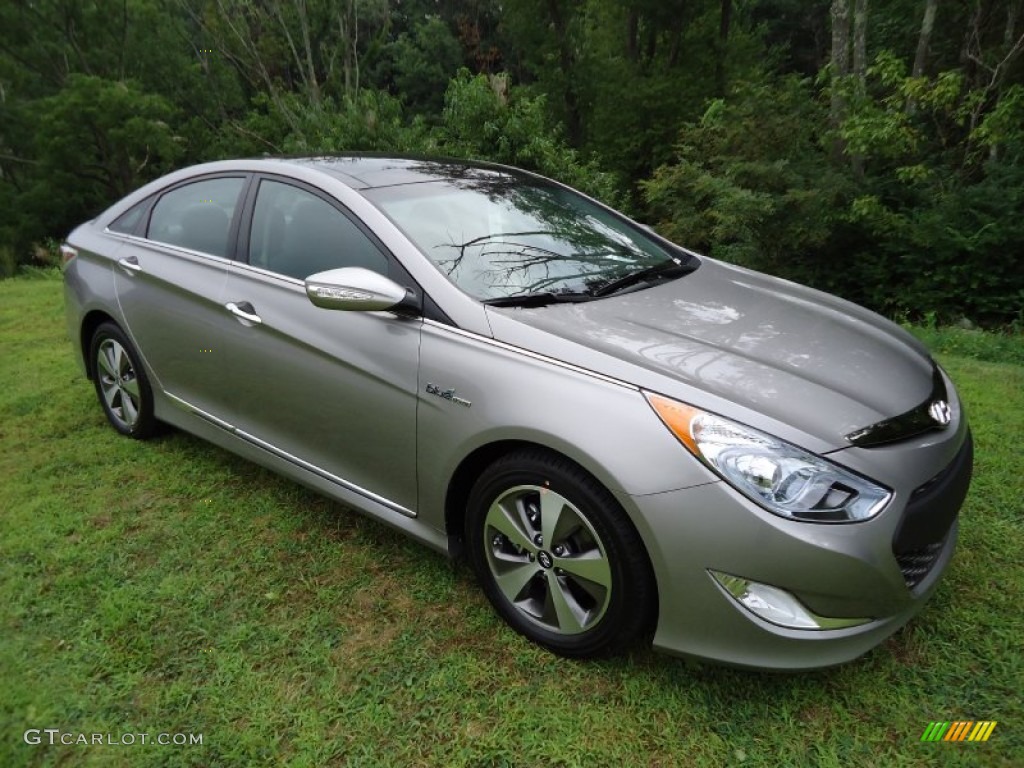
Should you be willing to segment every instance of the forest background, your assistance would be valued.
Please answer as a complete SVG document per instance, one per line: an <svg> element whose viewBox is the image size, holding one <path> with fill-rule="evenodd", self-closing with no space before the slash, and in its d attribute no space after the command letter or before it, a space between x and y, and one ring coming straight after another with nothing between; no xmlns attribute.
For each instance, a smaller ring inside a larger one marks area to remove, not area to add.
<svg viewBox="0 0 1024 768"><path fill-rule="evenodd" d="M1024 316L1024 0L563 0L16 0L0 4L0 277L54 261L60 237L136 187L179 166L226 157L373 151L472 157L519 165L576 186L695 250L832 291L898 319L1022 330Z"/></svg>

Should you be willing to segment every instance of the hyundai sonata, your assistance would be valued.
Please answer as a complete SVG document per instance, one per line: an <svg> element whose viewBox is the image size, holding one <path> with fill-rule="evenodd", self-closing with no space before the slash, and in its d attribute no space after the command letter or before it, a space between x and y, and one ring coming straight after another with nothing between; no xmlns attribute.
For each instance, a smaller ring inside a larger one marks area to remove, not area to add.
<svg viewBox="0 0 1024 768"><path fill-rule="evenodd" d="M512 168L455 161L357 156L223 161L181 170L139 189L72 233L63 247L67 319L78 360L114 430L141 440L165 422L240 454L405 532L445 554L466 556L495 610L516 631L559 654L580 657L611 653L651 636L656 649L755 668L798 669L841 663L864 653L909 621L934 591L955 549L958 513L970 483L973 443L954 385L921 345L896 325L842 299L693 253L564 185Z"/></svg>

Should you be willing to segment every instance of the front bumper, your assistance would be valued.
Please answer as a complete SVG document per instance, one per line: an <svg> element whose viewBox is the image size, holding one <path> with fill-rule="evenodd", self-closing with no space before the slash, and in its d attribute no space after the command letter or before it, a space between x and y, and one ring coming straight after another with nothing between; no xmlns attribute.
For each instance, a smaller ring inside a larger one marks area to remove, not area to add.
<svg viewBox="0 0 1024 768"><path fill-rule="evenodd" d="M779 670L811 669L843 663L864 654L909 621L924 605L936 588L954 553L958 529L956 518L963 495L936 512L927 563L908 562L902 547L911 522L919 544L927 532L920 503L914 508L914 494L897 493L899 502L868 522L836 525L810 524L784 520L761 509L721 481L686 489L643 496L620 497L636 523L651 556L659 589L659 618L653 644L657 649L676 655L705 659L742 667ZM711 575L711 570L770 585L789 592L814 614L836 618L872 618L868 623L841 629L792 629L765 621L737 602ZM971 442L965 424L956 458L935 477L948 479L951 468L959 472L964 494L970 478ZM920 488L935 487L931 481Z"/></svg>

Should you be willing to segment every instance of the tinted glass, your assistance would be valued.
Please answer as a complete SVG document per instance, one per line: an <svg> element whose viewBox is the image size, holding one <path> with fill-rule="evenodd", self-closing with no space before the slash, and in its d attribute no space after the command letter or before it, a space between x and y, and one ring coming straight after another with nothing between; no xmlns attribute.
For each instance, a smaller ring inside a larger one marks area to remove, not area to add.
<svg viewBox="0 0 1024 768"><path fill-rule="evenodd" d="M579 195L552 184L518 178L495 172L474 169L463 178L369 189L363 192L460 288L476 298L487 299L532 292L590 291L636 270L666 262L671 254L642 232Z"/></svg>
<svg viewBox="0 0 1024 768"><path fill-rule="evenodd" d="M134 234L141 221L143 214L148 209L149 198L137 204L120 216L113 222L108 227L111 231L126 234Z"/></svg>
<svg viewBox="0 0 1024 768"><path fill-rule="evenodd" d="M362 231L343 213L319 197L292 185L264 179L260 184L255 205L250 236L249 261L253 265L301 280L317 272L344 267L363 267L387 275L387 258Z"/></svg>
<svg viewBox="0 0 1024 768"><path fill-rule="evenodd" d="M149 222L148 235L151 239L223 257L228 257L227 250L231 220L244 182L244 178L218 178L188 184L166 193L155 205Z"/></svg>

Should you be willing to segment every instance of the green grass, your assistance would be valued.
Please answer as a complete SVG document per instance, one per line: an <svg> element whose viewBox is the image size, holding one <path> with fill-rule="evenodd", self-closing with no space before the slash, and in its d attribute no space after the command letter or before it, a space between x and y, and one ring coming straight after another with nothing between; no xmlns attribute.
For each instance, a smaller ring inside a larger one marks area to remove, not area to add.
<svg viewBox="0 0 1024 768"><path fill-rule="evenodd" d="M954 326L917 325L905 327L938 355L947 355L991 362L1009 363L1024 366L1024 332L1007 330L996 332L977 329L967 329Z"/></svg>
<svg viewBox="0 0 1024 768"><path fill-rule="evenodd" d="M962 516L961 548L936 598L908 628L862 659L834 670L798 675L765 675L691 664L647 651L595 664L564 661L534 647L500 624L481 596L468 572L377 524L187 435L176 432L144 445L120 437L106 426L89 384L77 374L64 333L60 283L45 279L0 281L0 617L0 766L328 766L899 766L1024 764L1024 612L1021 445L1024 440L1024 367L943 355L970 411L977 442L977 476ZM203 734L203 746L28 746L21 738L28 727L91 733L187 732ZM984 744L920 743L929 720L988 719L1000 722Z"/></svg>

